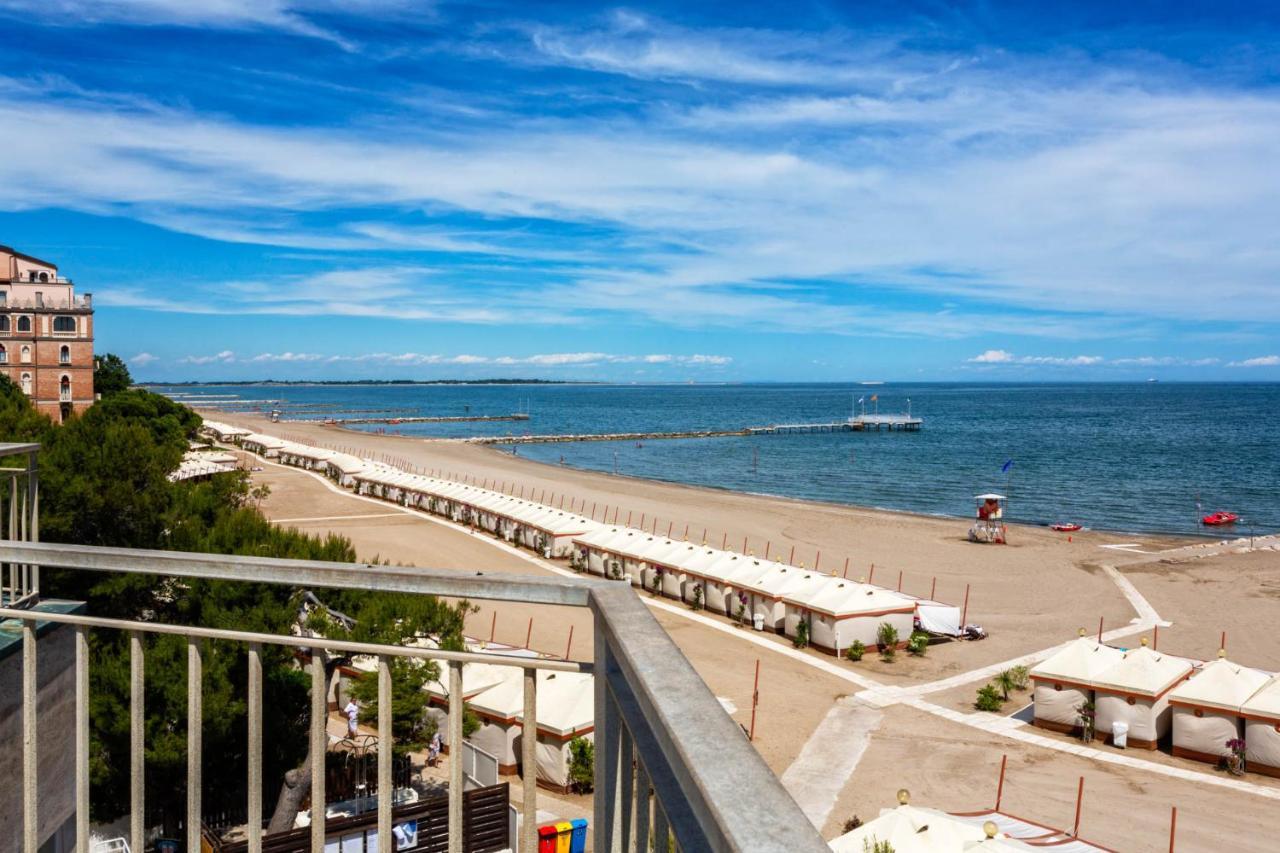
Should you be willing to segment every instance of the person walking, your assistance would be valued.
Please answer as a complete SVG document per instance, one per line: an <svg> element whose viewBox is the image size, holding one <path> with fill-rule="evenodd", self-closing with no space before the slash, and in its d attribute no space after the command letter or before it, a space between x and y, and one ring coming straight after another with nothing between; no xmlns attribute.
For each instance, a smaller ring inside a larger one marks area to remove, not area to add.
<svg viewBox="0 0 1280 853"><path fill-rule="evenodd" d="M347 719L347 728L348 738L354 739L357 734L359 707L354 697L350 697L348 703L344 709L344 714Z"/></svg>

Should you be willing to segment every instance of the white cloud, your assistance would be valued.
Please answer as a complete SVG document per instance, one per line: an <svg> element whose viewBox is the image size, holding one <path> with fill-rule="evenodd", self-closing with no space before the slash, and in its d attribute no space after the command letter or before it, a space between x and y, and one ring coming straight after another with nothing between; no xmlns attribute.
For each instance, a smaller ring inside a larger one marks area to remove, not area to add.
<svg viewBox="0 0 1280 853"><path fill-rule="evenodd" d="M1228 365L1232 367L1261 367L1280 366L1280 355L1268 355L1232 362Z"/></svg>
<svg viewBox="0 0 1280 853"><path fill-rule="evenodd" d="M995 349L988 350L979 355L969 359L970 362L977 363L1007 363L1014 360L1012 353L1004 350Z"/></svg>
<svg viewBox="0 0 1280 853"><path fill-rule="evenodd" d="M252 357L247 361L255 363L272 362L310 362L323 360L324 356L318 354L308 353L298 353L290 352L274 353L264 352Z"/></svg>
<svg viewBox="0 0 1280 853"><path fill-rule="evenodd" d="M158 357L148 352L141 352L128 359L129 364L141 367L145 366L158 360Z"/></svg>
<svg viewBox="0 0 1280 853"><path fill-rule="evenodd" d="M199 356L193 355L189 355L182 358L180 362L196 365L205 365L215 363L232 363L236 361L236 357L233 351L225 350L213 355L205 355Z"/></svg>

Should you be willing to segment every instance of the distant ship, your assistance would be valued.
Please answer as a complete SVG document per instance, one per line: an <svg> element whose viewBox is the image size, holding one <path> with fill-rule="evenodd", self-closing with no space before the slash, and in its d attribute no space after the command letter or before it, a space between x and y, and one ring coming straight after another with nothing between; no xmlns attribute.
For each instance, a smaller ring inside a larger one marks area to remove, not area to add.
<svg viewBox="0 0 1280 853"><path fill-rule="evenodd" d="M879 386L886 384L882 381L862 381L858 384L865 386Z"/></svg>

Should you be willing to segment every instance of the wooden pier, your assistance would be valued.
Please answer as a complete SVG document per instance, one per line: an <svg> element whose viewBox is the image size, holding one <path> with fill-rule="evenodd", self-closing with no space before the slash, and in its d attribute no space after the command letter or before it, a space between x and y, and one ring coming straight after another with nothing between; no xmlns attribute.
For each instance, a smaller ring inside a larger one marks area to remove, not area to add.
<svg viewBox="0 0 1280 853"><path fill-rule="evenodd" d="M635 441L737 437L767 435L849 432L875 430L919 431L924 419L902 415L863 415L845 421L813 423L779 424L736 429L665 432L633 432L629 433L502 436L478 436L460 440L468 443L490 445L507 445L601 441Z"/></svg>

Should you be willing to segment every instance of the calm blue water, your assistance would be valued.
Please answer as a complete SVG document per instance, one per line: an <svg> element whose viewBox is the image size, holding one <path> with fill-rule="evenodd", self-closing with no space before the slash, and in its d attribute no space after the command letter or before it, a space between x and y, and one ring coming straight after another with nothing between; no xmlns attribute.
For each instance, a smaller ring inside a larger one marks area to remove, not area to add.
<svg viewBox="0 0 1280 853"><path fill-rule="evenodd" d="M1010 493L1010 517L1031 523L1070 519L1093 527L1134 531L1199 532L1197 500L1206 512L1224 508L1242 514L1239 534L1280 530L1280 384L889 384L872 387L824 384L692 386L339 386L174 388L177 393L236 394L247 400L283 400L293 403L338 403L347 408L402 408L425 415L503 414L528 408L531 421L361 427L425 436L588 433L734 428L783 422L835 421L849 416L853 397L879 394L880 412L904 410L910 397L912 412L926 418L920 433L850 433L663 441L574 443L520 446L520 456L599 470L631 475L738 490L945 515L969 515L974 494L990 490ZM1015 460L1008 479L1000 470L1007 459Z"/></svg>

